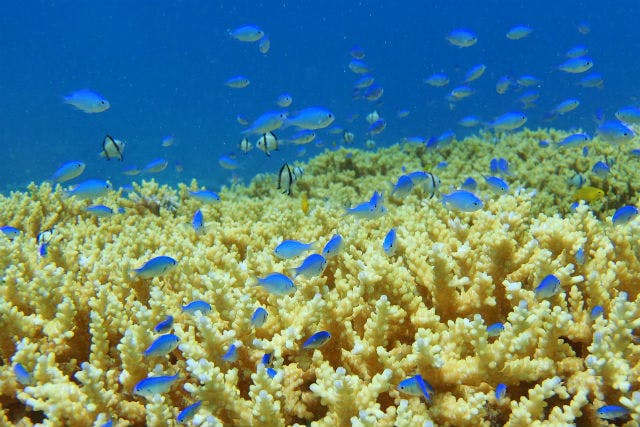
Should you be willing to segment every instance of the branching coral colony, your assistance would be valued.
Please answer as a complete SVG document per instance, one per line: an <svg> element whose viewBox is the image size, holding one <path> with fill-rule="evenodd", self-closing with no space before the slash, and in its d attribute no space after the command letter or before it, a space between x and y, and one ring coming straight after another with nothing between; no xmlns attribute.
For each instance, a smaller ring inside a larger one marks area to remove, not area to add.
<svg viewBox="0 0 640 427"><path fill-rule="evenodd" d="M565 136L559 131L525 131L504 137L497 145L478 138L457 142L436 153L410 143L373 152L340 149L312 159L296 186L308 196L309 211L302 210L298 196L288 197L275 189L272 176L257 177L249 186L222 190L221 201L207 204L188 196L198 183L173 189L146 181L129 194L112 192L98 202L114 208L114 214L100 219L85 212L89 202L68 198L45 182L1 199L0 222L21 229L19 236L0 238L1 283L0 288L0 424L10 426L35 424L75 426L104 425L172 425L182 421L202 425L320 425L394 426L589 425L617 421L634 426L640 421L638 326L639 220L614 225L610 218L616 207L637 202L638 169L620 155L609 178L591 177L590 185L603 189L605 198L572 210L572 175L590 169L578 152L538 147L537 140L559 141ZM256 278L298 266L304 258L280 259L272 251L284 238L316 243L317 252L336 233L344 239L339 251L328 256L320 274L295 276L293 289L280 293L256 284ZM443 193L475 175L484 207L471 213L450 210L418 184L401 198L388 185L402 173L401 166L438 175ZM490 193L481 176L500 153L508 153L510 190L501 196ZM373 218L346 217L344 208L369 199L374 190L382 191L385 210ZM175 260L175 266L141 275L134 271L160 255ZM398 245L391 256L382 249L383 238L395 226ZM201 209L207 227L199 234L190 225L195 210ZM44 255L39 250L38 233L53 228ZM159 336L170 333L180 342L163 349ZM266 308L267 319L251 320L257 307ZM616 156L607 145L595 144L593 151ZM304 343L320 330L323 340ZM174 323L155 328L170 315ZM446 157L447 168L434 168Z"/></svg>

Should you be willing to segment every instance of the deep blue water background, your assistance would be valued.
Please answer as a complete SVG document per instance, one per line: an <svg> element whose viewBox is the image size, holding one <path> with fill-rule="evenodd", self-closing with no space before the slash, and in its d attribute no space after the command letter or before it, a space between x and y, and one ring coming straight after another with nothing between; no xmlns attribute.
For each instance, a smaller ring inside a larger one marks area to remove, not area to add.
<svg viewBox="0 0 640 427"><path fill-rule="evenodd" d="M529 128L549 125L540 119L557 103L572 96L583 102L577 110L551 123L560 128L582 127L590 133L594 130L593 113L601 108L608 117L619 107L637 103L640 73L640 3L636 1L474 1L341 2L331 1L266 2L244 1L49 1L13 2L0 13L0 141L3 145L0 190L21 189L30 181L44 181L65 161L82 160L88 164L83 178L109 178L118 186L132 180L120 172L124 164L142 165L159 156L170 160L171 166L153 178L161 182L173 183L194 177L214 191L229 181L233 173L248 179L257 172L276 172L283 162L296 160L297 147L284 147L268 159L260 150L237 156L243 166L234 172L220 168L217 158L236 150L242 128L235 119L238 112L254 118L265 111L275 109L274 100L281 92L290 92L295 100L289 110L318 105L331 109L337 117L336 123L353 131L361 148L366 140L364 115L376 108L388 122L387 129L375 138L379 146L394 143L404 136L420 135L428 137L452 128L460 137L470 133L455 123L465 115L476 114L487 120L503 113L520 109L514 102L519 93L497 94L494 86L498 76L531 73L543 80L538 108L527 110ZM381 104L351 100L352 85L358 77L348 69L350 46L360 44L377 80L385 89ZM564 60L565 51L577 44L585 44L605 82L604 90L576 87L579 77L559 72L555 67ZM103 94L112 104L108 111L90 116L62 103L62 95L86 87ZM467 68L478 63L487 64L487 73L472 85L478 92L450 111L442 97L461 80ZM250 23L263 27L272 42L268 55L259 54L257 45L231 40L226 30ZM125 162L106 161L97 155L106 133L126 141ZM461 50L445 42L444 35L460 26L477 32L479 43ZM439 70L449 74L453 82L446 88L433 88L422 83L423 78ZM506 40L506 30L519 23L534 27L534 33L521 41ZM227 89L222 82L236 74L248 75L252 84L244 90ZM167 134L177 136L173 147L162 148L159 141ZM328 146L341 138L320 131L318 137ZM592 29L588 35L579 34L576 24L587 21ZM399 108L410 108L411 116L401 120L394 118ZM362 117L351 125L344 119L354 111ZM307 157L321 151L312 144L307 145ZM175 161L185 166L180 175L174 171Z"/></svg>

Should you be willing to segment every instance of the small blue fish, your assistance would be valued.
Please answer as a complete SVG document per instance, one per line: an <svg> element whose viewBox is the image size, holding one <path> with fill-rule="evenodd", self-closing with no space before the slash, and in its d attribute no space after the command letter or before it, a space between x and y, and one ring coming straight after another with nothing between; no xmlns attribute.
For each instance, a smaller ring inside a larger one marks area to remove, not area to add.
<svg viewBox="0 0 640 427"><path fill-rule="evenodd" d="M386 122L382 117L374 122L370 124L371 125L367 128L367 132L372 135L376 135L382 133L386 128L387 123Z"/></svg>
<svg viewBox="0 0 640 427"><path fill-rule="evenodd" d="M417 375L407 378L401 381L397 387L397 390L403 393L414 396L422 396L429 402L434 391L433 387L426 381L423 378L419 373Z"/></svg>
<svg viewBox="0 0 640 427"><path fill-rule="evenodd" d="M332 258L338 255L342 250L344 245L342 236L340 234L336 234L327 242L322 251L322 255L327 259Z"/></svg>
<svg viewBox="0 0 640 427"><path fill-rule="evenodd" d="M212 306L208 303L204 301L200 300L195 300L182 307L182 311L186 313L192 314L192 315L199 311L204 314L211 312Z"/></svg>
<svg viewBox="0 0 640 427"><path fill-rule="evenodd" d="M594 164L592 168L592 172L596 175L602 178L605 178L611 171L611 170L610 166L606 163L602 161L599 161Z"/></svg>
<svg viewBox="0 0 640 427"><path fill-rule="evenodd" d="M133 394L151 399L154 395L166 393L179 378L178 374L171 376L167 376L147 377L136 384L133 389Z"/></svg>
<svg viewBox="0 0 640 427"><path fill-rule="evenodd" d="M168 331L172 327L174 319L172 315L167 315L165 319L157 324L154 328L155 333L163 333Z"/></svg>
<svg viewBox="0 0 640 427"><path fill-rule="evenodd" d="M77 109L88 114L93 114L103 112L110 108L110 104L109 101L99 94L89 89L82 89L71 93L71 94L64 96L63 100L67 104L71 105Z"/></svg>
<svg viewBox="0 0 640 427"><path fill-rule="evenodd" d="M168 256L159 256L151 259L146 262L140 267L133 270L136 276L144 279L151 278L163 275L171 271L177 264L176 260Z"/></svg>
<svg viewBox="0 0 640 427"><path fill-rule="evenodd" d="M86 209L87 212L96 217L101 218L109 217L109 216L113 215L114 211L110 208L104 205L94 205L92 206L88 206Z"/></svg>
<svg viewBox="0 0 640 427"><path fill-rule="evenodd" d="M3 235L12 240L17 237L21 234L21 230L17 228L10 226L6 225L0 227L0 231Z"/></svg>
<svg viewBox="0 0 640 427"><path fill-rule="evenodd" d="M384 239L383 244L383 249L387 256L392 257L396 253L397 247L397 237L396 228L394 227L387 233Z"/></svg>
<svg viewBox="0 0 640 427"><path fill-rule="evenodd" d="M256 286L261 286L268 292L275 295L279 296L283 296L293 292L295 292L296 288L292 280L287 276L283 274L275 272L268 275L262 278L258 278Z"/></svg>
<svg viewBox="0 0 640 427"><path fill-rule="evenodd" d="M634 219L637 216L639 212L637 207L633 205L626 205L616 210L612 217L612 223L615 225L623 225L628 223Z"/></svg>
<svg viewBox="0 0 640 427"><path fill-rule="evenodd" d="M468 128L475 127L479 125L481 121L479 117L472 115L461 118L457 123L461 126Z"/></svg>
<svg viewBox="0 0 640 427"><path fill-rule="evenodd" d="M609 420L613 420L619 418L625 417L630 413L630 409L617 405L605 405L607 406L600 407L597 411L598 417L602 419Z"/></svg>
<svg viewBox="0 0 640 427"><path fill-rule="evenodd" d="M220 156L218 160L219 165L223 168L229 170L234 170L239 168L240 164L234 159L228 156Z"/></svg>
<svg viewBox="0 0 640 427"><path fill-rule="evenodd" d="M615 112L615 117L623 123L632 124L640 124L640 108L633 106L624 107Z"/></svg>
<svg viewBox="0 0 640 427"><path fill-rule="evenodd" d="M46 257L48 253L48 249L49 243L43 243L39 246L38 253L40 257Z"/></svg>
<svg viewBox="0 0 640 427"><path fill-rule="evenodd" d="M198 234L204 234L206 230L203 213L198 209L193 215L192 224L194 231Z"/></svg>
<svg viewBox="0 0 640 427"><path fill-rule="evenodd" d="M123 166L122 173L128 176L135 176L140 174L141 170L135 165L129 165L124 167Z"/></svg>
<svg viewBox="0 0 640 427"><path fill-rule="evenodd" d="M447 75L440 73L436 73L424 79L423 81L427 84L434 87L442 87L447 85L450 81L449 77Z"/></svg>
<svg viewBox="0 0 640 427"><path fill-rule="evenodd" d="M560 281L554 274L550 274L545 277L535 289L534 291L537 297L542 298L549 298L555 295L560 289Z"/></svg>
<svg viewBox="0 0 640 427"><path fill-rule="evenodd" d="M600 305L595 305L590 312L590 316L591 320L594 320L600 316L604 315L604 308Z"/></svg>
<svg viewBox="0 0 640 427"><path fill-rule="evenodd" d="M316 136L316 132L312 130L307 129L303 129L293 134L289 140L292 143L298 145L303 145L309 143L314 140Z"/></svg>
<svg viewBox="0 0 640 427"><path fill-rule="evenodd" d="M558 143L558 146L562 147L579 145L587 143L591 141L591 137L589 135L581 133L576 133L578 134L573 134L566 137L562 141Z"/></svg>
<svg viewBox="0 0 640 427"><path fill-rule="evenodd" d="M62 165L52 176L52 181L60 183L65 182L75 178L82 174L86 167L85 163L78 161L71 161Z"/></svg>
<svg viewBox="0 0 640 427"><path fill-rule="evenodd" d="M277 374L277 371L274 369L270 367L269 366L266 370L267 375L271 378L273 379Z"/></svg>
<svg viewBox="0 0 640 427"><path fill-rule="evenodd" d="M258 307L254 312L252 315L251 319L251 323L254 328L258 328L262 327L267 320L268 316L268 314L267 310L262 307Z"/></svg>
<svg viewBox="0 0 640 427"><path fill-rule="evenodd" d="M327 263L326 259L320 254L311 254L303 260L303 262L297 267L290 269L290 274L295 277L302 276L307 278L311 278L322 274L326 267Z"/></svg>
<svg viewBox="0 0 640 427"><path fill-rule="evenodd" d="M222 356L222 358L225 362L232 363L238 360L237 346L235 344L231 344L228 349L226 353Z"/></svg>
<svg viewBox="0 0 640 427"><path fill-rule="evenodd" d="M526 123L527 119L526 115L521 112L511 112L501 115L488 125L498 131L509 131L514 130L522 126Z"/></svg>
<svg viewBox="0 0 640 427"><path fill-rule="evenodd" d="M581 246L576 252L575 256L575 260L577 265L584 265L586 261L586 257L584 251L584 250Z"/></svg>
<svg viewBox="0 0 640 427"><path fill-rule="evenodd" d="M477 64L469 69L465 74L463 82L466 83L476 80L482 76L486 70L486 65L482 64Z"/></svg>
<svg viewBox="0 0 640 427"><path fill-rule="evenodd" d="M16 363L13 368L16 379L17 382L23 385L27 385L31 384L33 380L32 376L21 363Z"/></svg>
<svg viewBox="0 0 640 427"><path fill-rule="evenodd" d="M315 349L319 348L325 344L331 338L331 334L326 331L320 331L312 335L304 342L303 347L305 349Z"/></svg>
<svg viewBox="0 0 640 427"><path fill-rule="evenodd" d="M465 85L461 85L452 89L449 93L449 95L453 101L460 100L468 97L474 94L476 90L469 86Z"/></svg>
<svg viewBox="0 0 640 427"><path fill-rule="evenodd" d="M365 57L365 53L364 49L361 46L357 45L353 45L349 51L349 53L353 58L358 59L362 59Z"/></svg>
<svg viewBox="0 0 640 427"><path fill-rule="evenodd" d="M505 398L507 390L507 386L503 383L501 383L496 386L495 393L495 399L499 401Z"/></svg>
<svg viewBox="0 0 640 427"><path fill-rule="evenodd" d="M463 190L456 190L449 194L442 194L442 202L445 207L464 212L473 212L483 208L483 203L481 199L471 192Z"/></svg>
<svg viewBox="0 0 640 427"><path fill-rule="evenodd" d="M540 79L534 76L530 75L522 75L516 79L517 84L523 87L539 86L542 82Z"/></svg>
<svg viewBox="0 0 640 427"><path fill-rule="evenodd" d="M511 40L519 40L530 35L533 31L533 29L527 26L523 25L513 26L506 34L506 37Z"/></svg>
<svg viewBox="0 0 640 427"><path fill-rule="evenodd" d="M578 45L569 49L565 54L566 57L571 58L575 58L584 56L588 53L588 49L586 46L582 45Z"/></svg>
<svg viewBox="0 0 640 427"><path fill-rule="evenodd" d="M284 259L288 259L296 257L307 251L311 250L315 247L315 242L308 243L304 243L296 240L285 240L278 244L274 250L274 254L279 258Z"/></svg>
<svg viewBox="0 0 640 427"><path fill-rule="evenodd" d="M538 142L538 146L541 148L544 148L549 147L550 143L548 141L542 140Z"/></svg>
<svg viewBox="0 0 640 427"><path fill-rule="evenodd" d="M101 425L101 427L113 427L113 421L111 418L110 420Z"/></svg>
<svg viewBox="0 0 640 427"><path fill-rule="evenodd" d="M633 131L622 123L617 120L607 120L598 126L597 131L598 136L605 141L614 144L621 144L630 141L636 135Z"/></svg>
<svg viewBox="0 0 640 427"><path fill-rule="evenodd" d="M561 71L572 74L577 74L585 72L592 68L594 64L593 60L587 57L577 57L575 58L570 58L566 61L559 65L558 68Z"/></svg>
<svg viewBox="0 0 640 427"><path fill-rule="evenodd" d="M464 190L471 192L475 191L477 188L477 182L474 178L470 177L469 177L461 184L461 189Z"/></svg>
<svg viewBox="0 0 640 427"><path fill-rule="evenodd" d="M277 97L276 101L276 105L277 105L282 108L286 108L292 104L293 100L292 96L288 93L283 93Z"/></svg>
<svg viewBox="0 0 640 427"><path fill-rule="evenodd" d="M181 424L185 423L193 418L200 407L203 401L198 401L184 408L176 417L176 421Z"/></svg>
<svg viewBox="0 0 640 427"><path fill-rule="evenodd" d="M267 134L281 127L287 118L287 113L280 111L270 111L264 113L260 116L246 129L242 131L242 135L262 135Z"/></svg>
<svg viewBox="0 0 640 427"><path fill-rule="evenodd" d="M286 122L287 126L296 126L302 129L316 130L328 127L335 119L335 117L331 111L321 107L309 107L300 111L294 116L290 118L287 118Z"/></svg>
<svg viewBox="0 0 640 427"><path fill-rule="evenodd" d="M584 146L582 150L582 155L585 157L587 157L589 153L589 148L588 146Z"/></svg>
<svg viewBox="0 0 640 427"><path fill-rule="evenodd" d="M168 165L168 161L165 159L161 158L157 158L148 163L143 169L143 172L150 173L158 173L166 169Z"/></svg>
<svg viewBox="0 0 640 427"><path fill-rule="evenodd" d="M146 357L154 357L163 356L168 354L172 352L179 345L180 339L179 337L173 334L166 334L160 336L154 340L151 344L142 354Z"/></svg>
<svg viewBox="0 0 640 427"><path fill-rule="evenodd" d="M112 188L110 183L106 181L100 180L91 179L82 182L75 186L71 189L65 192L67 196L71 197L71 196L75 197L79 199L91 199L103 196Z"/></svg>
<svg viewBox="0 0 640 427"><path fill-rule="evenodd" d="M398 179L392 190L392 195L397 197L402 198L408 195L412 191L414 184L413 180L407 175L401 175Z"/></svg>
<svg viewBox="0 0 640 427"><path fill-rule="evenodd" d="M490 337L495 337L499 336L504 329L504 324L501 322L497 322L495 323L490 325L486 327L487 335Z"/></svg>
<svg viewBox="0 0 640 427"><path fill-rule="evenodd" d="M261 359L261 361L260 363L266 366L272 365L271 364L273 360L273 354L271 353L265 353Z"/></svg>
<svg viewBox="0 0 640 427"><path fill-rule="evenodd" d="M453 45L460 48L464 48L469 47L475 44L478 40L476 34L469 30L463 29L455 29L446 36L446 40Z"/></svg>
<svg viewBox="0 0 640 427"><path fill-rule="evenodd" d="M260 28L254 25L245 25L232 30L228 30L228 34L233 38L239 41L246 42L255 42L260 40L265 35L264 31Z"/></svg>
<svg viewBox="0 0 640 427"><path fill-rule="evenodd" d="M364 62L360 59L354 58L349 62L348 67L350 70L356 74L365 74L370 72L371 70L369 66Z"/></svg>
<svg viewBox="0 0 640 427"><path fill-rule="evenodd" d="M563 115L574 110L580 105L580 101L577 99L566 99L555 106L552 111L552 114Z"/></svg>
<svg viewBox="0 0 640 427"><path fill-rule="evenodd" d="M506 76L501 76L496 82L495 88L497 93L501 95L505 94L508 90L510 86L514 83L513 78L505 75Z"/></svg>
<svg viewBox="0 0 640 427"><path fill-rule="evenodd" d="M163 137L161 141L161 146L164 147L169 147L173 145L175 141L175 136L173 135L167 135Z"/></svg>
<svg viewBox="0 0 640 427"><path fill-rule="evenodd" d="M604 86L604 79L601 73L592 72L586 75L580 79L577 83L577 85L586 88L593 88L602 89Z"/></svg>
<svg viewBox="0 0 640 427"><path fill-rule="evenodd" d="M219 196L215 192L207 190L200 190L196 191L189 191L189 195L195 199L201 202L206 203L210 203L217 202L221 200Z"/></svg>
<svg viewBox="0 0 640 427"><path fill-rule="evenodd" d="M498 158L497 161L497 165L498 171L506 175L510 176L511 174L509 170L509 165L508 161L504 158Z"/></svg>
<svg viewBox="0 0 640 427"><path fill-rule="evenodd" d="M484 177L487 184L492 191L497 194L506 194L509 190L509 185L502 179L496 176L491 176L487 177Z"/></svg>
<svg viewBox="0 0 640 427"><path fill-rule="evenodd" d="M387 211L383 204L383 200L382 196L379 192L375 191L372 196L370 200L362 203L352 208L348 208L345 215L352 215L358 218L367 219L374 219L383 216Z"/></svg>
<svg viewBox="0 0 640 427"><path fill-rule="evenodd" d="M238 75L239 76L234 76L228 79L224 82L225 86L232 88L238 89L245 88L250 85L250 81L248 78L244 76Z"/></svg>
<svg viewBox="0 0 640 427"><path fill-rule="evenodd" d="M369 87L374 83L375 79L373 76L369 75L364 75L358 79L354 84L354 88L359 89L365 89Z"/></svg>

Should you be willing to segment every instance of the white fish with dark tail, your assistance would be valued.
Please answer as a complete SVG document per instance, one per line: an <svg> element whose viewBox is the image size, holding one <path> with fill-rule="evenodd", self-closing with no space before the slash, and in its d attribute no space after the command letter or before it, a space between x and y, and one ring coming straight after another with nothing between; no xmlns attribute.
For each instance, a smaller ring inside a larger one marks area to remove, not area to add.
<svg viewBox="0 0 640 427"><path fill-rule="evenodd" d="M89 114L93 114L103 112L110 108L110 104L109 101L99 94L89 89L82 89L71 93L63 98L64 102L74 107L79 110Z"/></svg>
<svg viewBox="0 0 640 427"><path fill-rule="evenodd" d="M287 164L289 163L284 163L281 167L278 173L277 184L277 189L282 191L282 193L291 196L292 194L292 187L297 177L294 173L292 168Z"/></svg>
<svg viewBox="0 0 640 427"><path fill-rule="evenodd" d="M78 161L70 161L61 166L52 176L52 181L60 183L65 182L75 178L82 174L86 167L85 163Z"/></svg>
<svg viewBox="0 0 640 427"><path fill-rule="evenodd" d="M240 141L239 146L240 151L244 153L245 154L252 150L253 149L253 145L249 142L248 138L245 137Z"/></svg>
<svg viewBox="0 0 640 427"><path fill-rule="evenodd" d="M101 156L106 158L107 160L116 159L123 162L123 152L125 147L125 143L123 141L116 139L109 135L106 135L102 143L102 150L100 153Z"/></svg>
<svg viewBox="0 0 640 427"><path fill-rule="evenodd" d="M266 132L257 140L255 145L258 149L262 151L269 157L272 151L277 151L279 146L279 142L277 136L272 132Z"/></svg>

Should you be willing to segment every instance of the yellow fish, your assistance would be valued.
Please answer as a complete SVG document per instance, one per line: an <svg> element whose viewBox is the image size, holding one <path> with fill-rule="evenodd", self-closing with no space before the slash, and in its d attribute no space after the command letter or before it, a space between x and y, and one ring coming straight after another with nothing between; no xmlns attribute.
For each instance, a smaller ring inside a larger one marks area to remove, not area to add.
<svg viewBox="0 0 640 427"><path fill-rule="evenodd" d="M307 215L309 211L309 204L307 194L303 192L301 195L301 209L304 214Z"/></svg>
<svg viewBox="0 0 640 427"><path fill-rule="evenodd" d="M605 195L604 191L598 188L589 186L583 186L574 193L574 200L577 201L583 200L587 202L592 202L601 199Z"/></svg>

